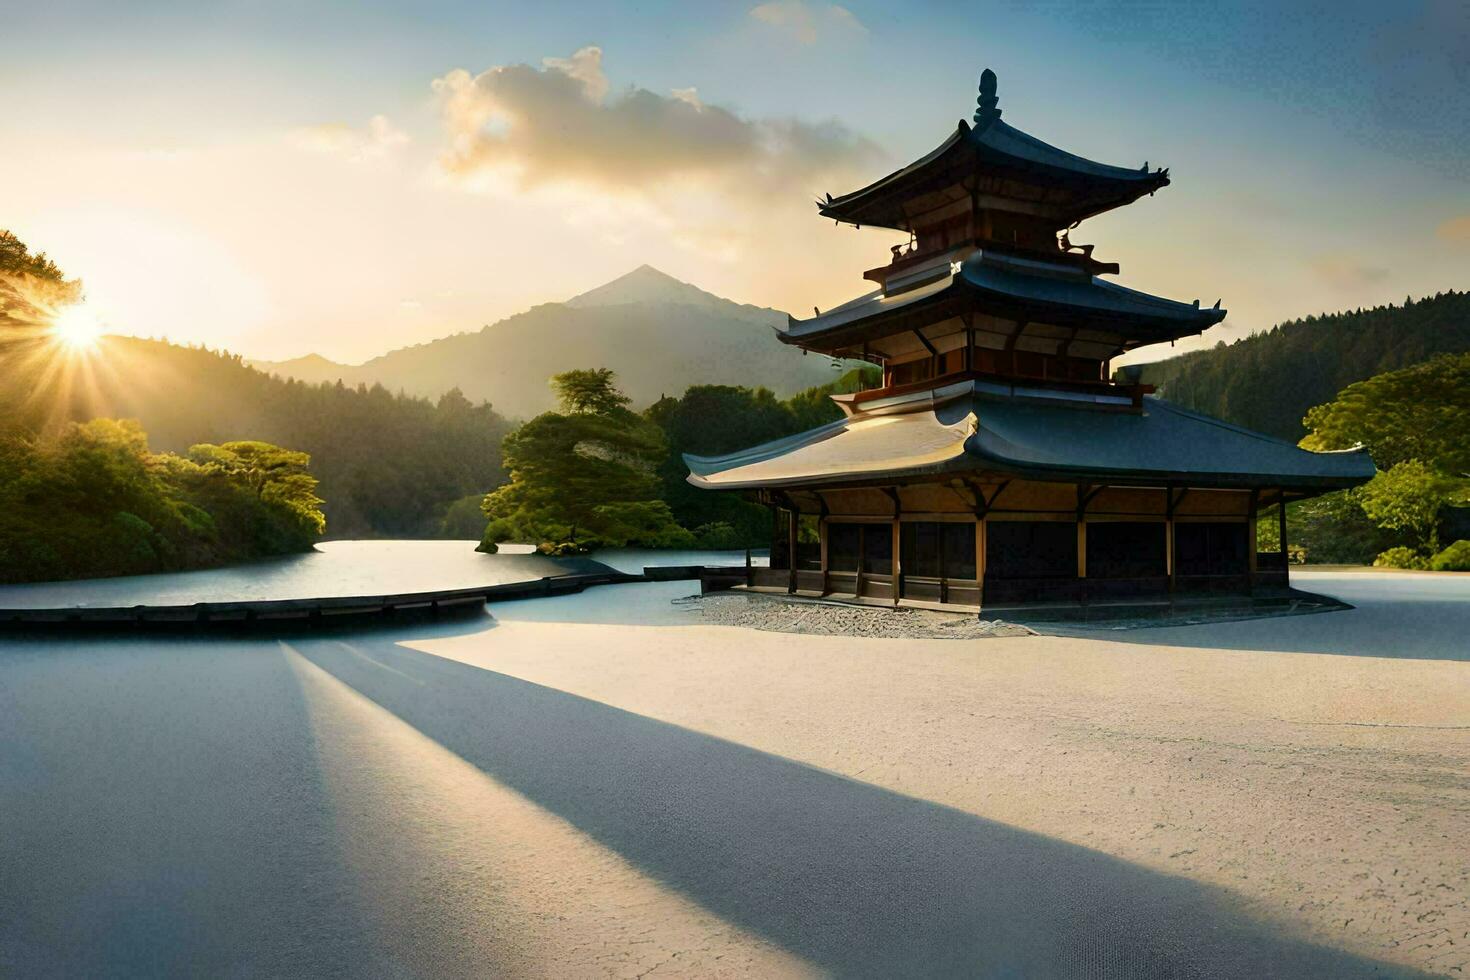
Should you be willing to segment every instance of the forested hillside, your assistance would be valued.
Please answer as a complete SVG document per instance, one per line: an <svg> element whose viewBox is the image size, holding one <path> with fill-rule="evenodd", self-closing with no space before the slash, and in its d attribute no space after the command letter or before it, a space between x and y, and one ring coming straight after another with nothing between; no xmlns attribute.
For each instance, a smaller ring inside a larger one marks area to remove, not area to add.
<svg viewBox="0 0 1470 980"><path fill-rule="evenodd" d="M58 430L64 422L102 417L139 419L154 450L184 453L193 445L253 438L308 452L326 512L328 537L435 534L444 511L458 497L490 490L502 480L498 444L509 426L488 404L475 405L454 390L433 401L394 394L379 386L314 385L272 377L245 365L238 356L142 339L107 337L85 354L57 351L44 340L12 341L0 347L0 415L8 429Z"/></svg>
<svg viewBox="0 0 1470 980"><path fill-rule="evenodd" d="M1332 401L1341 390L1354 382L1424 361L1437 354L1470 351L1470 293L1453 291L1403 304L1311 317L1285 323L1237 342L1149 364L1130 366L1121 370L1159 388L1160 396L1183 406L1295 442L1307 433L1301 422L1309 408Z"/></svg>

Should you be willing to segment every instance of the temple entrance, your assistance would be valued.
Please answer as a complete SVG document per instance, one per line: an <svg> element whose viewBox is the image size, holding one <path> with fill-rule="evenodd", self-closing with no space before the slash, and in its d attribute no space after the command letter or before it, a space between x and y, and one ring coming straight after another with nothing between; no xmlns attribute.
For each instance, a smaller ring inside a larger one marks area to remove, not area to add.
<svg viewBox="0 0 1470 980"><path fill-rule="evenodd" d="M1177 522L1174 529L1176 589L1188 591L1243 591L1249 588L1250 580L1249 556L1249 525L1244 522Z"/></svg>
<svg viewBox="0 0 1470 980"><path fill-rule="evenodd" d="M1077 523L1069 521L988 521L986 534L985 602L1015 602L1054 598L1073 598L1078 580L1078 538Z"/></svg>
<svg viewBox="0 0 1470 980"><path fill-rule="evenodd" d="M827 588L830 594L858 596L886 600L892 600L893 533L891 522L832 522L827 524Z"/></svg>
<svg viewBox="0 0 1470 980"><path fill-rule="evenodd" d="M900 568L902 581L901 598L959 604L978 605L980 596L977 570L976 527L973 522L933 522L903 521L900 530Z"/></svg>
<svg viewBox="0 0 1470 980"><path fill-rule="evenodd" d="M1166 592L1168 585L1167 530L1163 521L1089 521L1085 528L1087 593L1089 597L1126 596Z"/></svg>

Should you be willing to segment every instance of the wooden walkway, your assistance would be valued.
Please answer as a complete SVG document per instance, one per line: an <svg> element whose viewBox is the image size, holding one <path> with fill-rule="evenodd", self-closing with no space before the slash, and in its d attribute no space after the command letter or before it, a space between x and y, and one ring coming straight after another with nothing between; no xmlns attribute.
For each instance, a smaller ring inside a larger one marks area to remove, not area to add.
<svg viewBox="0 0 1470 980"><path fill-rule="evenodd" d="M166 630L293 629L341 624L356 624L400 618L480 614L488 603L579 593L589 586L698 577L697 569L649 569L643 574L625 573L604 566L602 570L591 570L506 584L398 594L209 602L180 605L152 605L0 609L0 630L39 632L79 630L153 629Z"/></svg>

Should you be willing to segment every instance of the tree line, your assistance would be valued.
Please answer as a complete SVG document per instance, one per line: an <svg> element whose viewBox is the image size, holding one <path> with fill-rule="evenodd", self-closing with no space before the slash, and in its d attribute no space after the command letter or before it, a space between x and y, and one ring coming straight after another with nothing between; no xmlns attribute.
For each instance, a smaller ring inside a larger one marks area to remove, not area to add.
<svg viewBox="0 0 1470 980"><path fill-rule="evenodd" d="M1331 401L1350 384L1425 361L1438 354L1470 351L1470 293L1451 291L1416 300L1407 298L1403 304L1314 316L1287 322L1227 345L1222 341L1211 349L1186 353L1167 360L1122 368L1119 374L1157 386L1159 395L1176 404L1295 443L1305 435L1304 419L1311 408Z"/></svg>

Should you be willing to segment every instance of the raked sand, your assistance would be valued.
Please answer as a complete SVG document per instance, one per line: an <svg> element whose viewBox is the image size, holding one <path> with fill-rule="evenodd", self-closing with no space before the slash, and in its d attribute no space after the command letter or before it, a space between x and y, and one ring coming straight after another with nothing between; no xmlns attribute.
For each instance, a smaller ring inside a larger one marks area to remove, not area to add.
<svg viewBox="0 0 1470 980"><path fill-rule="evenodd" d="M0 665L0 973L325 973L392 976L817 975L1242 976L1464 974L1470 953L1470 576L1317 574L1297 581L1360 606L1322 615L1097 634L913 640L786 634L702 623L682 583L599 588L577 596L496 606L493 620L289 640L4 640Z"/></svg>

